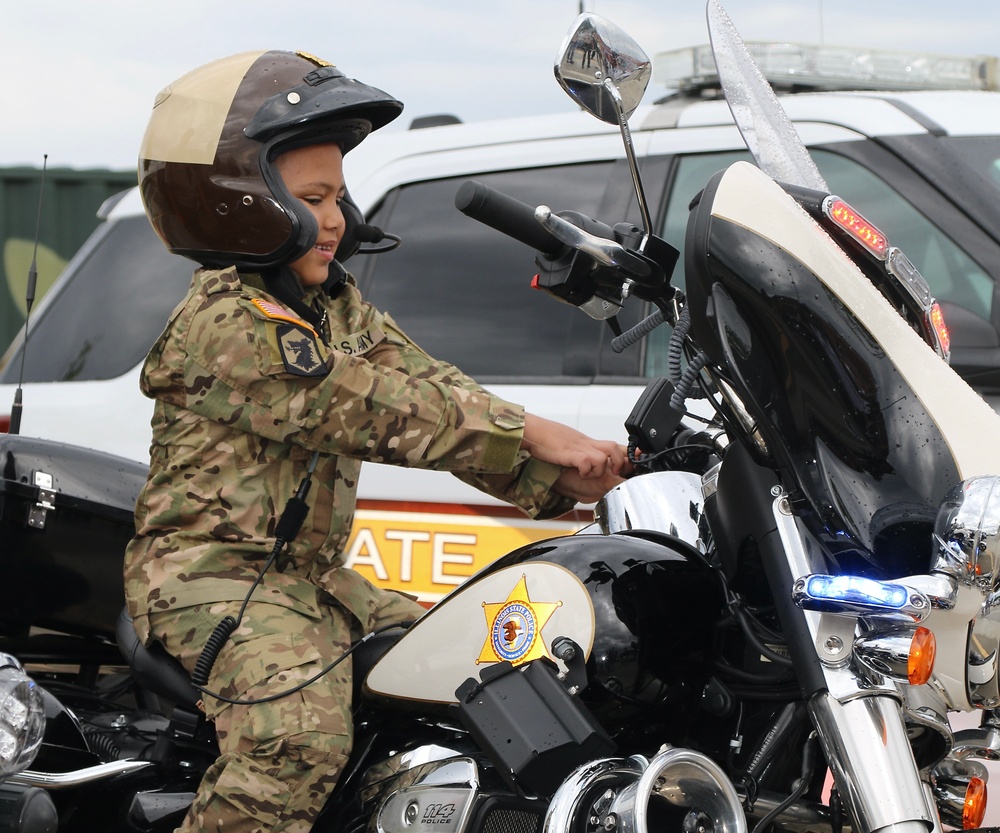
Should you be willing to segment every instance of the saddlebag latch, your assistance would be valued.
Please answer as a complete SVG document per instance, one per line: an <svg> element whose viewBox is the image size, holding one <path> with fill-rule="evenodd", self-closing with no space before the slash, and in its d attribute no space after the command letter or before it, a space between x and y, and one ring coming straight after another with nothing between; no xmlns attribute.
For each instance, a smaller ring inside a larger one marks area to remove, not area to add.
<svg viewBox="0 0 1000 833"><path fill-rule="evenodd" d="M37 490L34 503L28 505L28 515L27 524L29 528L41 530L45 529L48 511L55 509L55 502L56 494L53 488L54 483L52 475L41 471L34 471L33 476L34 484Z"/></svg>

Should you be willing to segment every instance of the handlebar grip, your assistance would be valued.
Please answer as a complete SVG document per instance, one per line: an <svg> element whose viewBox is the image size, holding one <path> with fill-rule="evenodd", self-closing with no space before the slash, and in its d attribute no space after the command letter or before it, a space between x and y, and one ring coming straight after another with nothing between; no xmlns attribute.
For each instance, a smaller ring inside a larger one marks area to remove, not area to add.
<svg viewBox="0 0 1000 833"><path fill-rule="evenodd" d="M564 244L546 231L535 219L533 207L479 182L467 181L458 190L455 199L456 208L469 217L485 224L549 256L556 256L564 250Z"/></svg>

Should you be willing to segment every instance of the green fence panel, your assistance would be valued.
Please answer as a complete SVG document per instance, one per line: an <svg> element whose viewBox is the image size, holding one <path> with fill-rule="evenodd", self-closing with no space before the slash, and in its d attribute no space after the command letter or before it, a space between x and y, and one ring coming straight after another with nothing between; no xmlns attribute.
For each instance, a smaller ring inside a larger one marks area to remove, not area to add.
<svg viewBox="0 0 1000 833"><path fill-rule="evenodd" d="M108 197L134 185L137 172L96 169L83 170L51 168L45 172L43 188L41 168L29 167L0 168L0 240L2 244L0 264L0 355L24 324L27 280L35 244L36 222L39 230L36 260L37 278L34 309L62 271L65 265L98 224L97 211ZM41 197L41 211L39 223L39 201Z"/></svg>

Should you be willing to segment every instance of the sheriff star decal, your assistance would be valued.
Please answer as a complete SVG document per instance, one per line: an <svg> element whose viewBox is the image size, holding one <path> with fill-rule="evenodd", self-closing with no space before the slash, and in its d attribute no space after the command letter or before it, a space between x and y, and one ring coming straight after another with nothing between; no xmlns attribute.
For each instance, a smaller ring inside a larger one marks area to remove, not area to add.
<svg viewBox="0 0 1000 833"><path fill-rule="evenodd" d="M561 602L536 602L529 599L524 575L503 603L482 603L488 628L488 634L476 664L506 661L516 665L535 659L548 656L548 651L540 632Z"/></svg>

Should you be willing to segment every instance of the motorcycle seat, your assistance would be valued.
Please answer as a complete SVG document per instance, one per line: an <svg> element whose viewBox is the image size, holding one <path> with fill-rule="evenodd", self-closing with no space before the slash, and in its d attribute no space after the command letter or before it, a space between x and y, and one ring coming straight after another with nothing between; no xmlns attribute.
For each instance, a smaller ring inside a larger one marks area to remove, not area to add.
<svg viewBox="0 0 1000 833"><path fill-rule="evenodd" d="M141 643L132 625L132 619L123 607L116 624L116 639L119 649L139 684L144 688L178 705L195 707L202 696L193 686L188 672L178 660L167 652L159 642L155 641L146 646ZM405 627L398 627L376 635L358 645L353 654L354 702L360 702L363 682L368 673L382 655L397 642L405 632Z"/></svg>
<svg viewBox="0 0 1000 833"><path fill-rule="evenodd" d="M166 651L160 643L155 641L148 646L142 644L132 625L127 609L123 609L117 620L115 633L118 647L140 686L178 705L196 708L201 696L191 683L190 675L180 662Z"/></svg>

